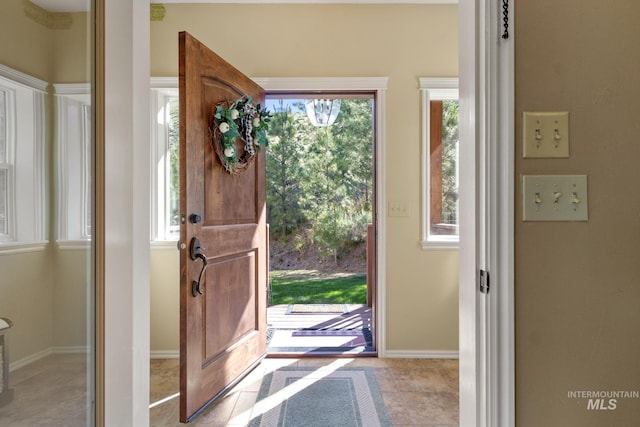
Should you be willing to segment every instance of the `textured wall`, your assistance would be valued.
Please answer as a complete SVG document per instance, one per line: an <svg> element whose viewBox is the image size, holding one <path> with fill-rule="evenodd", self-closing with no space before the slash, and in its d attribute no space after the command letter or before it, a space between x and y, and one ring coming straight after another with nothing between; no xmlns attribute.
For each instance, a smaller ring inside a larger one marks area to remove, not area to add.
<svg viewBox="0 0 640 427"><path fill-rule="evenodd" d="M618 399L615 410L587 410L588 399L568 398L568 392L579 390L619 390L636 391L640 389L640 265L640 193L639 142L640 80L637 73L640 68L640 3L635 0L601 2L574 0L539 0L517 2L515 30L516 53L516 175L529 174L587 174L589 181L589 221L565 223L522 223L520 181L516 187L516 413L518 427L613 426L633 426L640 420L640 399ZM521 158L522 111L570 111L570 159L538 160Z"/></svg>

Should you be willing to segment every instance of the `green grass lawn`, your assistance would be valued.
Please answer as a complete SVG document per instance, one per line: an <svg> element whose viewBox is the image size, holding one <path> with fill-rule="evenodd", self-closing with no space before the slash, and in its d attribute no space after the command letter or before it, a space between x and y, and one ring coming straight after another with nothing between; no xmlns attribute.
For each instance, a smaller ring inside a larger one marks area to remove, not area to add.
<svg viewBox="0 0 640 427"><path fill-rule="evenodd" d="M320 274L316 271L297 270L293 271L280 270L270 272L271 299L270 305L287 304L323 304L332 303L355 304L366 304L367 289L366 280L366 274L336 274L330 275Z"/></svg>

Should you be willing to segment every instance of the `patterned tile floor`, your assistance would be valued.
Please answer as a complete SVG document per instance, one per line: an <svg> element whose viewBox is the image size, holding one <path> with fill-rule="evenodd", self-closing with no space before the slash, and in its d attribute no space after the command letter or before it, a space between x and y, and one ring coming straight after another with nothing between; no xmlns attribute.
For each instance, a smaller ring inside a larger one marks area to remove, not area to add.
<svg viewBox="0 0 640 427"><path fill-rule="evenodd" d="M458 360L408 359L349 358L319 358L285 359L267 359L221 400L209 408L199 417L190 424L197 427L246 426L252 418L252 410L264 375L282 366L311 366L320 369L329 369L336 366L365 366L373 368L389 415L394 426L451 427L458 426ZM155 427L184 426L178 422L178 361L174 359L151 360L151 396L150 425Z"/></svg>
<svg viewBox="0 0 640 427"><path fill-rule="evenodd" d="M458 360L406 359L381 359L370 357L356 358L312 358L292 359L280 358L266 359L230 392L189 425L194 427L245 426L251 421L253 407L264 375L282 366L308 366L325 369L341 366L364 366L373 368L389 415L394 426L452 427L458 425ZM87 425L86 361L83 355L53 355L11 373L10 382L15 395L12 402L0 408L0 426L25 427L41 426L54 427L81 427ZM150 425L156 427L185 426L178 421L179 401L179 376L177 359L157 359L151 361L150 384Z"/></svg>

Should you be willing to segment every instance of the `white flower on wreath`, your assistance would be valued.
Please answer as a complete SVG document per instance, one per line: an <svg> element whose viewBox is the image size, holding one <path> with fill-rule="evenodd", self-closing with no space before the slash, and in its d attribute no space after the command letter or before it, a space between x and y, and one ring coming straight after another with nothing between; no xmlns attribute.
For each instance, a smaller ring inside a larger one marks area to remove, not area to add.
<svg viewBox="0 0 640 427"><path fill-rule="evenodd" d="M239 111L236 109L232 109L230 113L231 119L234 120L238 119L240 115Z"/></svg>
<svg viewBox="0 0 640 427"><path fill-rule="evenodd" d="M224 122L221 122L218 127L221 133L223 133L223 134L229 131L230 127L228 123Z"/></svg>
<svg viewBox="0 0 640 427"><path fill-rule="evenodd" d="M234 153L235 155L235 149L232 147L228 147L230 148L225 148L224 153L225 157L233 157Z"/></svg>
<svg viewBox="0 0 640 427"><path fill-rule="evenodd" d="M259 117L255 117L253 120L253 126L256 127L260 126L260 119Z"/></svg>

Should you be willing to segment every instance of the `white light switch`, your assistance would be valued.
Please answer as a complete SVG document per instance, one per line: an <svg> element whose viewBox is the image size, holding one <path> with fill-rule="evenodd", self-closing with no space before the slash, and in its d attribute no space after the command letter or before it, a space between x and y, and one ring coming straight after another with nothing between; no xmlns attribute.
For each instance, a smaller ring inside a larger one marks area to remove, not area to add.
<svg viewBox="0 0 640 427"><path fill-rule="evenodd" d="M523 158L569 158L569 112L523 112Z"/></svg>
<svg viewBox="0 0 640 427"><path fill-rule="evenodd" d="M408 202L389 202L388 207L388 215L391 217L410 217L410 208Z"/></svg>
<svg viewBox="0 0 640 427"><path fill-rule="evenodd" d="M525 175L523 179L523 221L588 221L587 179L587 175Z"/></svg>

